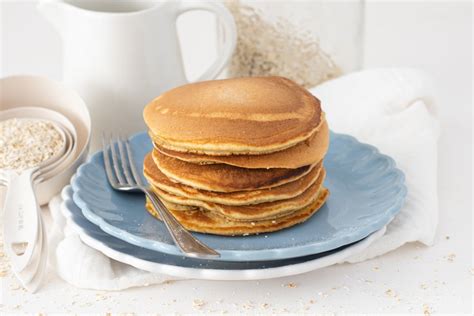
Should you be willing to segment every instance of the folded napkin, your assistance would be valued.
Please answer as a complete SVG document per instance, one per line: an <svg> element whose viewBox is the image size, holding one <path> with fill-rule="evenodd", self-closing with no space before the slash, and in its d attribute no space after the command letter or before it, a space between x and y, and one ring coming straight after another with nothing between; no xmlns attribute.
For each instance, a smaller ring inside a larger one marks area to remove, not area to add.
<svg viewBox="0 0 474 316"><path fill-rule="evenodd" d="M365 250L346 259L345 262L356 262L366 260L393 250L408 242L419 241L426 245L433 244L438 218L437 183L437 143L439 132L436 109L433 103L434 97L430 79L423 72L413 69L372 69L349 74L327 82L310 90L321 100L330 128L336 132L351 134L360 140L378 147L381 152L393 157L400 169L405 173L408 193L405 205L393 221L388 225L386 233ZM68 227L60 211L61 199L57 196L49 204L54 224L51 233L51 246L50 261L64 280L78 287L106 290L118 290L130 287L161 283L174 277L146 272L108 258L100 252L85 245L74 231Z"/></svg>

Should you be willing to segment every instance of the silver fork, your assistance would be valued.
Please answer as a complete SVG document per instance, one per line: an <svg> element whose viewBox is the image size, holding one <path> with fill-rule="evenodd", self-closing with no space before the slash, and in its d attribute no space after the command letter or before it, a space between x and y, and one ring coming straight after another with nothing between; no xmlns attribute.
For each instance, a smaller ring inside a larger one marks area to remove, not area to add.
<svg viewBox="0 0 474 316"><path fill-rule="evenodd" d="M109 183L115 190L133 192L141 191L148 197L159 214L175 243L187 256L201 258L214 258L221 257L219 253L205 245L197 239L179 223L164 205L153 191L146 185L137 171L135 166L131 148L128 140L125 140L120 137L107 137L103 134L103 143L104 163L107 176Z"/></svg>

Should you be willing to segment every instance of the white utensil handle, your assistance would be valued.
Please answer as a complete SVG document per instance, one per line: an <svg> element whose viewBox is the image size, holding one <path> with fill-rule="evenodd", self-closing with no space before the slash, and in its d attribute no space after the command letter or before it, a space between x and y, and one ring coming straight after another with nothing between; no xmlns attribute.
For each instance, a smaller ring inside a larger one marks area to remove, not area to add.
<svg viewBox="0 0 474 316"><path fill-rule="evenodd" d="M28 169L19 174L15 172L10 172L4 207L4 239L5 251L10 258L13 271L20 272L24 270L30 261L36 244L38 233L38 214L40 211L35 194L32 181L32 175L35 169ZM26 243L26 250L21 254L16 254L15 245Z"/></svg>
<svg viewBox="0 0 474 316"><path fill-rule="evenodd" d="M44 222L41 217L39 220L39 225L42 231L40 238L41 242L41 249L40 254L38 259L39 263L35 274L31 282L23 285L28 291L32 293L36 293L41 286L44 278L46 269L48 257L48 244Z"/></svg>
<svg viewBox="0 0 474 316"><path fill-rule="evenodd" d="M38 214L38 233L37 242L34 249L31 260L30 261L24 270L16 274L17 277L24 288L28 289L28 284L32 282L36 277L38 271L40 267L43 254L43 246L44 237L43 239L45 233L43 228L41 224L42 222L41 214Z"/></svg>
<svg viewBox="0 0 474 316"><path fill-rule="evenodd" d="M196 81L210 80L215 79L227 64L229 61L235 49L237 35L236 26L232 15L228 9L222 4L215 2L200 2L182 1L178 8L176 19L183 13L194 10L204 10L215 14L222 24L224 42L222 52L213 63Z"/></svg>

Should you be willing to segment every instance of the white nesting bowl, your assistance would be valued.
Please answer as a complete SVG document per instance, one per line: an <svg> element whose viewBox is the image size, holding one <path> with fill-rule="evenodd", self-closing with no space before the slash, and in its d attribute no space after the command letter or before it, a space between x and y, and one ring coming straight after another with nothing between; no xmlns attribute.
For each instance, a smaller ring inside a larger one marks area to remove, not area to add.
<svg viewBox="0 0 474 316"><path fill-rule="evenodd" d="M36 189L36 193L39 204L43 205L49 202L53 196L59 193L64 186L69 183L70 179L77 169L86 159L88 154L91 132L91 119L86 105L77 93L62 84L44 77L34 76L12 76L0 79L0 109L5 110L13 108L26 107L41 107L53 110L62 114L72 123L77 133L76 148L73 159L65 167L62 172L38 184ZM0 199L1 201L4 192L0 192Z"/></svg>

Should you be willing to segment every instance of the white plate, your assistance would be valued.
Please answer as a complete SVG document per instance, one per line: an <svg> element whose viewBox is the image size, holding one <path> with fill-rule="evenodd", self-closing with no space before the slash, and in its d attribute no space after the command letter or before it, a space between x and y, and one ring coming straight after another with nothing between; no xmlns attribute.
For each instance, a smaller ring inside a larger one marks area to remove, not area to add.
<svg viewBox="0 0 474 316"><path fill-rule="evenodd" d="M61 206L63 212L72 228L77 232L84 243L113 259L133 266L139 269L181 278L203 279L210 280L250 280L267 279L295 275L326 267L340 262L352 255L360 252L366 248L385 233L386 228L384 227L362 240L351 245L321 254L283 260L236 262L205 260L167 254L130 244L107 234L94 224L88 221L72 200L72 191L70 187L66 187L61 194L64 200Z"/></svg>

